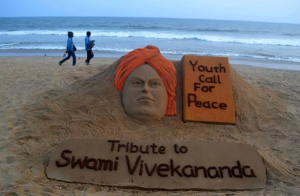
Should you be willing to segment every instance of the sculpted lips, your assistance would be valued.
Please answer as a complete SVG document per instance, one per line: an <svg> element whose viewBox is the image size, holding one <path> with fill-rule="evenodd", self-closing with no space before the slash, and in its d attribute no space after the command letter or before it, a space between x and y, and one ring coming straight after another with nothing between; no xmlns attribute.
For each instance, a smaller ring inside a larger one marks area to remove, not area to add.
<svg viewBox="0 0 300 196"><path fill-rule="evenodd" d="M143 96L139 98L138 97L137 101L154 101L154 100L147 96Z"/></svg>

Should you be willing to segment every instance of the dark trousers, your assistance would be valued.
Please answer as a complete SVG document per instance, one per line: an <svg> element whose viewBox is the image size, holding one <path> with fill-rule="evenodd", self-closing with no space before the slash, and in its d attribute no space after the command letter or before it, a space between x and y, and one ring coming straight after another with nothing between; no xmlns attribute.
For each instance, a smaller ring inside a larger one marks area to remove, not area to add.
<svg viewBox="0 0 300 196"><path fill-rule="evenodd" d="M87 50L87 57L86 61L88 64L93 57L94 57L94 54L93 54L92 50Z"/></svg>
<svg viewBox="0 0 300 196"><path fill-rule="evenodd" d="M65 62L66 60L70 59L71 55L72 56L73 62L73 66L77 65L76 64L76 56L74 51L68 50L68 56L59 62L61 63L61 64Z"/></svg>

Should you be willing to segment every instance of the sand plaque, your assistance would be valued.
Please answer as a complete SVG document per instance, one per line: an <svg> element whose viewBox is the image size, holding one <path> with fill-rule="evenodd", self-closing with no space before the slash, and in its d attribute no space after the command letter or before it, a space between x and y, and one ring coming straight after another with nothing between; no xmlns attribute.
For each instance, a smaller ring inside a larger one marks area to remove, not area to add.
<svg viewBox="0 0 300 196"><path fill-rule="evenodd" d="M262 158L255 149L248 145L244 144L221 142L200 142L178 141L137 141L115 140L106 140L94 138L95 139L73 139L64 141L52 152L46 172L48 178L72 182L92 183L93 184L126 187L133 187L151 189L182 190L198 189L199 190L243 190L263 188L266 180L266 171Z"/></svg>
<svg viewBox="0 0 300 196"><path fill-rule="evenodd" d="M209 122L224 123L235 124L235 112L233 96L229 62L227 57L216 57L196 56L186 55L182 57L183 73L183 121L196 121Z"/></svg>

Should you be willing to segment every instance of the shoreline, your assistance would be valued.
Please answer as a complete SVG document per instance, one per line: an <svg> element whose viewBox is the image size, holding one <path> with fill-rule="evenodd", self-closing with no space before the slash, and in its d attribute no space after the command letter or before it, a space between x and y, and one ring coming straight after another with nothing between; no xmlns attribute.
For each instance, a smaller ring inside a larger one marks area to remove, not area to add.
<svg viewBox="0 0 300 196"><path fill-rule="evenodd" d="M258 67L273 69L292 70L296 71L300 71L300 63L298 62L284 61L280 61L264 59L258 59L242 57L229 57L229 63L233 65L244 65ZM52 57L63 58L64 50L37 50L33 49L33 50L16 49L14 50L0 50L0 58L7 57ZM117 59L129 52L103 51L93 51L95 55L94 59L95 58L110 59ZM163 54L163 56L170 60L176 61L180 61L183 55L179 55ZM86 51L82 50L75 51L78 58L86 58Z"/></svg>

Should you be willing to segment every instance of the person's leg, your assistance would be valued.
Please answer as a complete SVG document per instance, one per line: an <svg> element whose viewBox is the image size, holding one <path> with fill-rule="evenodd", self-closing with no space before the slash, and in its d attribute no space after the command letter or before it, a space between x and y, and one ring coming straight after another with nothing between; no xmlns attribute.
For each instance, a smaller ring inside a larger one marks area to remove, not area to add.
<svg viewBox="0 0 300 196"><path fill-rule="evenodd" d="M71 56L70 52L68 50L68 56L64 58L64 59L59 62L59 66L60 65L70 58Z"/></svg>
<svg viewBox="0 0 300 196"><path fill-rule="evenodd" d="M86 51L87 53L87 59L85 60L86 64L88 64L89 54L88 50Z"/></svg>
<svg viewBox="0 0 300 196"><path fill-rule="evenodd" d="M90 61L94 56L93 51L91 49L91 54Z"/></svg>
<svg viewBox="0 0 300 196"><path fill-rule="evenodd" d="M73 59L73 66L77 65L76 64L76 56L74 51L70 51L71 55Z"/></svg>
<svg viewBox="0 0 300 196"><path fill-rule="evenodd" d="M88 50L87 53L87 57L86 64L88 65L90 61L91 57L91 50Z"/></svg>

